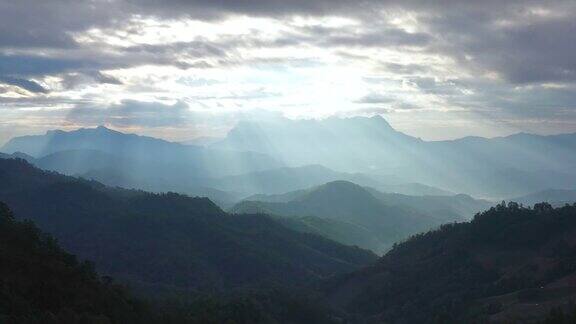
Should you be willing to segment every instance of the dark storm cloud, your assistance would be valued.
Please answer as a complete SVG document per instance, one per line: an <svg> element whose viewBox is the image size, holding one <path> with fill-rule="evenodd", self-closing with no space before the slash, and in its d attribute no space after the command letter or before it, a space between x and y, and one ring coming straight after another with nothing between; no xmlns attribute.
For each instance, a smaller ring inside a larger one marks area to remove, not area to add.
<svg viewBox="0 0 576 324"><path fill-rule="evenodd" d="M0 55L0 75L41 76L39 75L55 74L70 71L96 68L100 67L98 62L82 59L53 58L49 57L24 55Z"/></svg>
<svg viewBox="0 0 576 324"><path fill-rule="evenodd" d="M49 91L36 82L31 80L16 78L8 76L0 76L0 84L12 85L34 93L46 93Z"/></svg>
<svg viewBox="0 0 576 324"><path fill-rule="evenodd" d="M550 21L505 30L502 36L503 40L495 41L486 45L493 47L494 52L478 58L479 63L488 67L493 67L498 71L503 72L510 81L518 83L525 83L555 81L576 81L576 16L569 19Z"/></svg>
<svg viewBox="0 0 576 324"><path fill-rule="evenodd" d="M253 16L280 17L294 15L315 16L332 15L337 14L364 13L368 10L372 9L374 4L380 2L372 0L358 0L354 1L344 0L292 0L288 1L282 0L222 0L218 1L204 0L128 0L127 2L138 7L143 11L157 15L172 16L189 16L198 19L219 19L226 15L237 14Z"/></svg>
<svg viewBox="0 0 576 324"><path fill-rule="evenodd" d="M20 0L16 1L2 0L0 6L0 48L72 48L77 46L72 33L84 31L92 27L113 24L122 11L117 11L116 2L80 0Z"/></svg>
<svg viewBox="0 0 576 324"><path fill-rule="evenodd" d="M62 75L62 86L66 89L73 89L86 84L98 83L102 84L123 85L122 81L112 76L102 73L99 71L90 71L83 73L71 73Z"/></svg>
<svg viewBox="0 0 576 324"><path fill-rule="evenodd" d="M539 20L532 19L527 11L531 6L540 5L539 1L464 1L448 0L426 1L369 0L359 1L337 0L268 0L230 0L226 1L192 0L118 0L114 1L94 0L58 0L42 1L32 0L12 1L2 0L0 4L0 47L19 48L41 47L72 48L79 46L72 35L89 29L116 26L129 27L130 18L150 16L174 19L189 17L196 19L222 19L227 16L237 14L252 16L283 17L294 15L313 16L339 15L353 17L362 22L360 31L344 28L309 27L271 41L262 42L257 38L245 40L226 39L212 44L206 41L185 42L162 45L145 45L130 47L122 50L126 56L135 53L153 56L157 59L136 59L132 65L153 63L173 65L184 68L196 66L202 62L181 62L178 56L203 57L226 57L228 51L236 47L313 45L317 46L366 47L411 46L427 48L458 60L462 66L487 72L497 72L510 82L523 83L549 81L574 81L576 77L576 58L575 5L569 1L546 1L546 8L554 13ZM409 32L386 24L386 14L395 10L415 13L425 29L421 32ZM70 64L68 70L86 68L75 62L48 62L46 74L64 68L63 64ZM84 64L91 64L93 70L101 70L104 62L92 61ZM510 26L500 23L506 19L521 23ZM203 62L206 67L213 67L215 63ZM15 65L25 70L30 68L20 65ZM378 9L384 10L383 16L378 13ZM14 74L27 74L24 70Z"/></svg>
<svg viewBox="0 0 576 324"><path fill-rule="evenodd" d="M380 24L376 25L369 25L360 28L348 27L339 28L333 27L330 28L322 26L308 26L299 28L293 33L275 40L271 45L292 46L305 44L323 47L358 47L362 48L377 47L400 46L425 46L433 39L430 35L423 33L410 33L402 29L391 26L387 24Z"/></svg>

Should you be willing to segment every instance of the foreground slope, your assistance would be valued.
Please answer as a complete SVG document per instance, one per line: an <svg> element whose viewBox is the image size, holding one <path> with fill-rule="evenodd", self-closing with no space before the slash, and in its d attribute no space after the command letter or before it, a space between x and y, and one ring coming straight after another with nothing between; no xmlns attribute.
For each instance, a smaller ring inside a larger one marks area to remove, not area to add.
<svg viewBox="0 0 576 324"><path fill-rule="evenodd" d="M84 323L141 323L145 320L152 321L147 312L136 302L128 297L122 288L108 281L101 280L94 271L92 264L79 262L74 256L63 251L53 238L41 232L32 223L16 221L6 205L0 201L0 288L0 323L73 323L77 321Z"/></svg>
<svg viewBox="0 0 576 324"><path fill-rule="evenodd" d="M192 198L175 194L158 194L109 188L95 182L89 182L37 169L22 160L0 159L0 199L11 205L17 217L32 219L43 229L51 233L68 249L81 257L95 261L103 272L141 288L171 291L216 290L251 285L268 281L304 285L332 275L353 270L374 260L374 255L366 251L345 246L317 236L299 233L286 228L268 217L257 215L227 215L206 198Z"/></svg>
<svg viewBox="0 0 576 324"><path fill-rule="evenodd" d="M545 318L553 308L569 308L569 301L576 297L576 206L568 206L556 209L545 203L537 204L533 209L523 208L513 202L506 206L502 204L476 216L471 222L446 225L437 230L416 236L396 246L373 266L331 282L327 289L330 302L337 308L345 309L368 322L411 323L445 323L492 322L521 323L537 321Z"/></svg>

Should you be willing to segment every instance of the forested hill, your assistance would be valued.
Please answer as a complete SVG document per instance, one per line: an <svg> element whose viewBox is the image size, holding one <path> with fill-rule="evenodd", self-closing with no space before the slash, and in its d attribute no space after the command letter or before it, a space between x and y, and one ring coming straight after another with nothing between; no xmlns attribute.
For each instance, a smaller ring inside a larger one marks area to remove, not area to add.
<svg viewBox="0 0 576 324"><path fill-rule="evenodd" d="M437 230L415 236L403 243L397 245L375 265L328 284L328 296L332 305L373 323L480 323L489 322L512 323L536 322L548 318L551 323L572 323L566 314L565 321L558 319L560 308L567 312L571 308L570 301L576 300L576 205L554 209L547 203L536 204L533 208L526 208L510 202L507 206L503 204L477 215L471 222L446 225Z"/></svg>
<svg viewBox="0 0 576 324"><path fill-rule="evenodd" d="M317 236L299 233L285 228L268 217L260 215L228 215L206 198L193 198L176 194L154 194L138 191L108 188L96 182L90 182L37 169L23 160L13 159L0 159L0 201L4 201L12 207L17 218L30 218L42 229L54 235L66 249L82 258L94 261L99 270L133 286L160 295L164 292L226 289L270 282L304 285L329 276L354 270L375 260L373 253L356 248L345 246Z"/></svg>
<svg viewBox="0 0 576 324"><path fill-rule="evenodd" d="M335 181L303 190L285 194L286 201L273 202L263 201L243 201L232 207L231 212L259 212L275 215L289 217L289 222L299 221L301 226L314 228L328 237L345 244L356 245L380 253L387 250L394 243L416 233L430 229L444 223L465 220L465 217L460 215L445 204L446 208L439 210L433 210L439 206L445 206L424 201L427 197L398 196L406 199L395 198L393 194L386 194L346 181ZM447 202L452 197L436 197Z"/></svg>
<svg viewBox="0 0 576 324"><path fill-rule="evenodd" d="M0 202L0 323L17 323L46 324L69 323L135 323L152 322L151 314L139 303L127 296L123 288L115 284L108 278L101 279L95 272L91 263L78 261L74 256L62 250L52 237L41 232L31 222L20 222L15 220L12 213L4 203Z"/></svg>

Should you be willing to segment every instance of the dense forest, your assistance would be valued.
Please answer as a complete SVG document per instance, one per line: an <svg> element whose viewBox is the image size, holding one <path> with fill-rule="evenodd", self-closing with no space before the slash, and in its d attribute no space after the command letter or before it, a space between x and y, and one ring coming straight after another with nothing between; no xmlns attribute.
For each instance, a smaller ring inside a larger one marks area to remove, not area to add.
<svg viewBox="0 0 576 324"><path fill-rule="evenodd" d="M444 225L436 230L414 236L408 240L397 245L374 265L352 274L341 277L327 285L328 298L334 307L341 308L370 322L409 323L428 323L501 322L522 323L542 320L548 323L563 323L571 318L572 304L576 297L576 204L554 209L548 203L538 203L531 209L512 202L507 205L503 203L475 216L471 222Z"/></svg>
<svg viewBox="0 0 576 324"><path fill-rule="evenodd" d="M129 296L124 288L114 283L110 277L99 277L95 271L92 263L85 261L81 262L74 256L61 249L53 237L42 232L30 222L16 221L8 206L0 201L0 323L28 323L47 324L70 323L142 323L149 319L153 319L145 305Z"/></svg>
<svg viewBox="0 0 576 324"><path fill-rule="evenodd" d="M319 303L320 296L309 290L281 287L253 288L226 294L198 294L190 298L172 298L152 303L136 299L125 286L118 284L111 276L100 276L94 269L94 264L89 261L79 261L77 257L64 251L53 237L41 231L31 221L17 221L7 205L0 201L0 324L100 324L113 323L117 324L142 323L189 324L250 323L337 323L338 315Z"/></svg>
<svg viewBox="0 0 576 324"><path fill-rule="evenodd" d="M375 255L368 251L342 245L315 235L296 232L281 225L265 215L228 215L206 198L193 198L173 193L157 194L106 187L100 184L39 170L22 160L0 160L0 199L8 203L19 218L32 219L41 228L54 235L67 249L83 258L94 261L102 271L136 287L144 293L153 291L156 296L166 293L223 290L268 282L306 285L326 277L356 269L375 260Z"/></svg>

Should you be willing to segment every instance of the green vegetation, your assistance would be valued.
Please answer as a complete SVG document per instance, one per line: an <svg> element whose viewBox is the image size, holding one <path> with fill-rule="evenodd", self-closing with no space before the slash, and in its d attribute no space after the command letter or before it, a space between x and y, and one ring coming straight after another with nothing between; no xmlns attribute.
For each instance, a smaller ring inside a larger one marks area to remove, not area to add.
<svg viewBox="0 0 576 324"><path fill-rule="evenodd" d="M354 245L381 253L390 248L393 243L406 238L413 234L435 227L447 222L466 220L461 214L487 204L482 201L477 201L467 196L424 196L420 197L395 194L387 194L346 181L333 181L320 186L276 196L259 196L260 199L272 201L243 201L235 205L230 211L236 213L259 213L289 217L283 223L294 229L321 235L344 244Z"/></svg>
<svg viewBox="0 0 576 324"><path fill-rule="evenodd" d="M0 202L0 323L36 323L40 324L75 323L142 323L148 320L154 320L143 305L130 297L122 287L116 284L108 277L99 278L91 262L79 262L76 257L62 250L52 237L41 232L30 222L20 222L15 220L12 213L5 204Z"/></svg>
<svg viewBox="0 0 576 324"><path fill-rule="evenodd" d="M373 266L331 282L327 289L330 302L334 307L341 308L359 316L392 323L458 323L478 321L527 322L545 318L549 310L555 307L563 307L576 297L576 287L573 283L576 270L576 247L573 238L576 233L576 206L567 206L555 209L545 203L536 204L533 208L526 208L514 203L500 205L478 215L469 223L449 224L428 233L419 234L404 242L397 245Z"/></svg>
<svg viewBox="0 0 576 324"><path fill-rule="evenodd" d="M66 249L82 258L94 261L100 271L132 286L136 292L150 295L195 294L199 291L220 291L266 283L284 283L294 286L305 286L334 275L352 271L375 260L376 256L368 251L342 245L316 235L301 233L286 228L269 217L261 215L228 215L206 198L193 198L172 193L154 194L138 191L108 188L100 184L39 170L22 160L0 160L0 198L12 207L17 217L32 220L41 228L55 236Z"/></svg>

